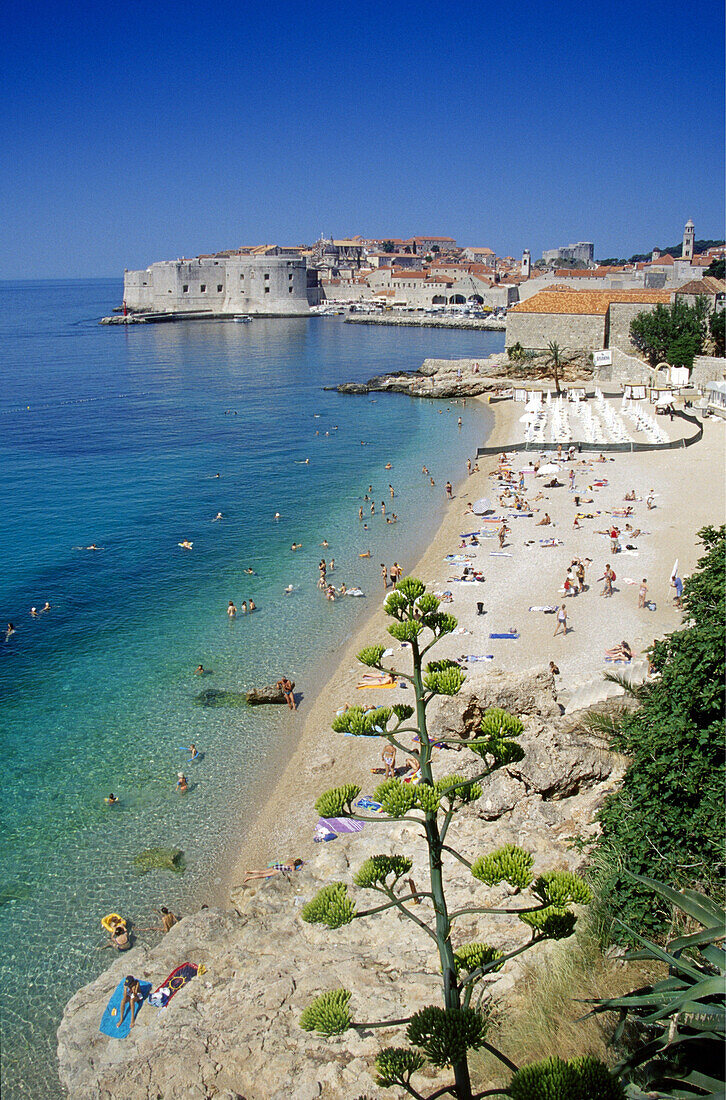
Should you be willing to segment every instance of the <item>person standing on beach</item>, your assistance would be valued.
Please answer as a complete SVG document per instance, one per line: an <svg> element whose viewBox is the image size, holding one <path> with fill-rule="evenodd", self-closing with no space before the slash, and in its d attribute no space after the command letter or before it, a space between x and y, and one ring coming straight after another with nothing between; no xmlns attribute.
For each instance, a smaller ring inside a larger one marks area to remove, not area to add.
<svg viewBox="0 0 726 1100"><path fill-rule="evenodd" d="M383 579L384 585L384 590L387 590L388 584L388 573L386 565L382 562L380 566L381 571L381 575Z"/></svg>
<svg viewBox="0 0 726 1100"><path fill-rule="evenodd" d="M288 706L292 710L297 710L294 694L294 683L287 677L283 677L278 681L276 685L281 692Z"/></svg>
<svg viewBox="0 0 726 1100"><path fill-rule="evenodd" d="M566 635L568 631L567 618L567 613L565 605L561 605L560 609L557 613L557 625L554 634L555 637L562 630L563 635Z"/></svg>
<svg viewBox="0 0 726 1100"><path fill-rule="evenodd" d="M467 474L471 476L472 466L471 460L469 457L466 464L467 466Z"/></svg>
<svg viewBox="0 0 726 1100"><path fill-rule="evenodd" d="M451 484L448 480L445 487L445 489L448 499L452 499L452 486Z"/></svg>
<svg viewBox="0 0 726 1100"><path fill-rule="evenodd" d="M671 584L674 589L674 594L673 598L675 607L680 609L682 605L683 584L682 579L676 573L671 580Z"/></svg>
<svg viewBox="0 0 726 1100"><path fill-rule="evenodd" d="M638 600L638 609L645 609L647 605L647 579L643 578L639 591Z"/></svg>
<svg viewBox="0 0 726 1100"><path fill-rule="evenodd" d="M381 755L385 770L385 778L395 778L396 750L391 744L386 744Z"/></svg>
<svg viewBox="0 0 726 1100"><path fill-rule="evenodd" d="M613 595L613 582L615 579L615 575L609 563L605 566L605 571L602 577L598 578L598 581L604 581L604 587L601 595L609 597Z"/></svg>
<svg viewBox="0 0 726 1100"><path fill-rule="evenodd" d="M503 522L498 532L498 537L500 550L504 548L506 536L509 530L505 522Z"/></svg>

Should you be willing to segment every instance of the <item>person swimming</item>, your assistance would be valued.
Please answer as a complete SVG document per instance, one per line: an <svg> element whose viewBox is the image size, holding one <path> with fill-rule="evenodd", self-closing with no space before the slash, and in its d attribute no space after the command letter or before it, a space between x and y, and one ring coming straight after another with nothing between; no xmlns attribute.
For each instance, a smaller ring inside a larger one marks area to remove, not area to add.
<svg viewBox="0 0 726 1100"><path fill-rule="evenodd" d="M185 776L182 772L179 772L177 781L176 788L179 793L183 793L187 792L188 788L188 782Z"/></svg>
<svg viewBox="0 0 726 1100"><path fill-rule="evenodd" d="M223 515L220 510L213 518L213 522L218 521L223 519Z"/></svg>
<svg viewBox="0 0 726 1100"><path fill-rule="evenodd" d="M119 801L118 797L112 792L104 800L104 802L109 805L116 805Z"/></svg>
<svg viewBox="0 0 726 1100"><path fill-rule="evenodd" d="M206 670L204 669L203 665L199 664L195 670L195 674L198 675L204 675Z"/></svg>
<svg viewBox="0 0 726 1100"><path fill-rule="evenodd" d="M199 755L199 751L193 741L192 744L184 751L188 751L192 760L196 759Z"/></svg>
<svg viewBox="0 0 726 1100"><path fill-rule="evenodd" d="M292 594L293 590L293 586L294 585L290 584L284 589L284 595L288 595Z"/></svg>
<svg viewBox="0 0 726 1100"><path fill-rule="evenodd" d="M190 550L193 549L193 542L187 539L184 539L178 543L178 547Z"/></svg>

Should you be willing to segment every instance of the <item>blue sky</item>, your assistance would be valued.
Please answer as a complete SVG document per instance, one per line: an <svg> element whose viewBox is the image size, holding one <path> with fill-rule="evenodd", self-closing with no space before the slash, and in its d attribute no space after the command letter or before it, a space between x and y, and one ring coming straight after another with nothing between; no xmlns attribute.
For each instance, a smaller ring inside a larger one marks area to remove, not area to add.
<svg viewBox="0 0 726 1100"><path fill-rule="evenodd" d="M723 11L721 3L632 2L483 4L279 2L275 4L218 2L32 3L19 0L7 14L2 52L5 93L0 161L0 260L4 277L108 276L161 259L253 243L302 243L325 235L451 235L461 242L516 255L582 239L594 240L597 256L628 254L679 240L686 217L694 218L698 238L723 236Z"/></svg>

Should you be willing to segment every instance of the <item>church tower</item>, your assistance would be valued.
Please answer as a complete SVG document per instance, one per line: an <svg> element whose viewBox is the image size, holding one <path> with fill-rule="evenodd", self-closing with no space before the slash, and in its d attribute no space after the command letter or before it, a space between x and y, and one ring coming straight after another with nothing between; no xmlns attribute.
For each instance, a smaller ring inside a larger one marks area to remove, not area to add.
<svg viewBox="0 0 726 1100"><path fill-rule="evenodd" d="M695 233L695 229L693 221L689 218L685 226L683 238L682 253L682 257L692 262L694 253Z"/></svg>
<svg viewBox="0 0 726 1100"><path fill-rule="evenodd" d="M523 253L521 264L521 274L525 279L529 279L531 275L531 255L529 249L525 249Z"/></svg>

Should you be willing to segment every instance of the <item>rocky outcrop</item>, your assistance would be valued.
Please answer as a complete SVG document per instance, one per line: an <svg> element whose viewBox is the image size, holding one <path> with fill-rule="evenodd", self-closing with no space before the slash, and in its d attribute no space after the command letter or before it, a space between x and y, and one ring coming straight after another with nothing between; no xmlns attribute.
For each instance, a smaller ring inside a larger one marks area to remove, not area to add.
<svg viewBox="0 0 726 1100"><path fill-rule="evenodd" d="M299 1028L299 1013L318 993L344 985L353 992L354 1019L361 1021L395 1019L439 1000L441 979L435 950L429 939L395 909L332 931L302 922L300 907L329 881L346 881L368 855L403 851L413 859L413 876L419 887L426 881L427 853L420 827L410 822L375 822L358 832L318 846L302 870L252 887L233 887L228 910L205 910L184 918L155 948L136 947L69 1001L57 1036L61 1079L75 1100L134 1100L138 1098L243 1100L352 1100L363 1095L373 1100L400 1094L376 1087L371 1074L375 1055L383 1046L401 1044L400 1030L359 1028L336 1040L323 1040ZM515 675L493 674L468 679L459 698L438 700L431 709L434 734L470 737L487 706L504 706L522 716L524 759L498 772L484 787L483 796L457 816L448 837L468 860L506 843L516 843L534 852L537 870L578 869L584 858L574 840L594 837L596 810L620 779L619 764L581 731L574 716L561 716L550 674L536 670ZM156 985L185 960L203 964L207 970L184 987L164 1010L144 1005L128 1039L116 1041L99 1034L98 1026L105 1004L119 980L129 972ZM514 917L471 915L457 923L457 941L483 940L509 950L528 938L527 929ZM457 908L481 903L483 889L461 864L447 856L445 866L450 903ZM473 775L481 763L462 745L439 753L435 763L441 774ZM500 999L516 984L522 963L514 958L490 983L490 995ZM510 887L485 892L492 905L509 900ZM370 895L353 887L350 892L362 907L369 903ZM423 920L433 916L426 898L416 911ZM449 1077L432 1075L424 1092L436 1088ZM300 822L304 829L316 819L312 806Z"/></svg>
<svg viewBox="0 0 726 1100"><path fill-rule="evenodd" d="M377 376L364 383L345 383L337 387L337 392L351 394L365 394L371 392L397 392L419 397L446 399L476 396L508 389L516 382L551 380L551 370L547 355L532 356L522 361L511 361L506 352L479 359L448 360L426 359L419 370L410 372L398 372ZM573 352L561 373L561 381L591 381L594 369L587 352Z"/></svg>
<svg viewBox="0 0 726 1100"><path fill-rule="evenodd" d="M245 697L248 704L252 705L275 704L285 704L286 702L284 695L280 688L276 685L271 685L258 688L254 688L247 692Z"/></svg>

